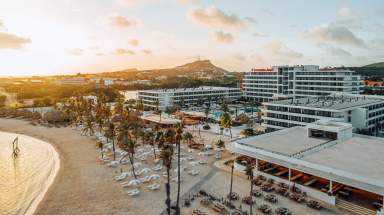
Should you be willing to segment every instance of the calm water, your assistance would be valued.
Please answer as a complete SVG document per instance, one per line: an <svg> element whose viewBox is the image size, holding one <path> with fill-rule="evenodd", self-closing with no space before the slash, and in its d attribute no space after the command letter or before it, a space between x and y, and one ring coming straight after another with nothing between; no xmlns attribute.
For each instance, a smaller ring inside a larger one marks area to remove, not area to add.
<svg viewBox="0 0 384 215"><path fill-rule="evenodd" d="M0 132L0 215L15 215L32 214L41 200L56 175L60 165L58 155L54 148L49 144L43 141L33 138L27 136L10 133ZM18 145L19 145L20 152L19 156L15 159L12 158L12 141L17 137L19 137Z"/></svg>

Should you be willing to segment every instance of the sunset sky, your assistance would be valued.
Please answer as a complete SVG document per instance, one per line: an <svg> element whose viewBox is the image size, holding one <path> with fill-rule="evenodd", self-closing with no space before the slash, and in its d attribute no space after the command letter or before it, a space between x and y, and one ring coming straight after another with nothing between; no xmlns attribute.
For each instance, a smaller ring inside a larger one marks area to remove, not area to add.
<svg viewBox="0 0 384 215"><path fill-rule="evenodd" d="M57 74L97 72L133 68L143 69L172 67L199 59L209 59L215 64L231 71L246 71L253 67L265 67L277 64L318 64L322 66L359 66L384 60L384 0L310 0L212 0L208 1L200 0L0 0L0 75L5 76L10 75Z"/></svg>

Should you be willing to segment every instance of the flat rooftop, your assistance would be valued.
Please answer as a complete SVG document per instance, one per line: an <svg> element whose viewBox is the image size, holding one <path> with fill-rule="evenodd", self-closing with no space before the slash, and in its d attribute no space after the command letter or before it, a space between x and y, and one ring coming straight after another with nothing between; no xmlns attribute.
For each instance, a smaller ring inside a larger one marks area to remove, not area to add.
<svg viewBox="0 0 384 215"><path fill-rule="evenodd" d="M238 140L237 142L248 146L279 154L287 156L292 156L296 154L329 141L328 139L313 138L309 138L305 127L296 126L291 128L280 130L274 132L248 138Z"/></svg>
<svg viewBox="0 0 384 215"><path fill-rule="evenodd" d="M197 91L202 91L219 90L240 90L240 88L225 87L207 86L199 86L201 87L193 88L180 88L166 89L162 89L144 90L139 90L139 92L158 92L156 93L165 92L174 92Z"/></svg>
<svg viewBox="0 0 384 215"><path fill-rule="evenodd" d="M383 180L384 176L384 139L380 139L361 135L354 135L352 138L344 142L339 143L330 147L309 155L304 156L302 159L306 161L330 167L363 176L365 176L379 180Z"/></svg>
<svg viewBox="0 0 384 215"><path fill-rule="evenodd" d="M145 120L159 124L166 125L175 125L182 122L180 121L182 120L167 117L163 116L161 117L161 121L160 119L160 115L156 114L147 114L149 115L144 115L140 117L141 119Z"/></svg>
<svg viewBox="0 0 384 215"><path fill-rule="evenodd" d="M314 97L282 100L270 102L265 102L264 104L269 105L273 105L294 106L301 107L316 108L323 109L340 110L363 106L380 102L384 102L384 96L353 95L347 94L340 95L332 95L320 97Z"/></svg>
<svg viewBox="0 0 384 215"><path fill-rule="evenodd" d="M306 127L294 127L258 136L238 140L227 145L227 149L233 152L257 158L283 166L328 179L354 187L369 191L380 195L384 195L384 138L380 138L362 135L353 134L349 139L331 141L331 140L308 137Z"/></svg>

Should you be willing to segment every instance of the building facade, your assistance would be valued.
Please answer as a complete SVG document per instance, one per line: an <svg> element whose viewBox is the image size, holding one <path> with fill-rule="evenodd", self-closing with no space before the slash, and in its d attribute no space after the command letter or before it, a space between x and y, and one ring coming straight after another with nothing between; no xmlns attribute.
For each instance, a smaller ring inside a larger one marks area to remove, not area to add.
<svg viewBox="0 0 384 215"><path fill-rule="evenodd" d="M330 95L328 94L339 92L353 94L359 94L362 89L362 83L360 75L355 75L354 72L346 69L332 68L326 68L320 69L319 66L313 65L301 65L299 66L275 66L269 69L252 69L251 71L244 74L243 85L244 96L249 99L261 102L289 98L297 98Z"/></svg>
<svg viewBox="0 0 384 215"><path fill-rule="evenodd" d="M240 88L218 87L202 86L204 87L192 88L164 89L158 90L144 90L138 91L138 99L142 101L145 108L155 110L157 109L164 110L168 107L173 107L177 105L181 107L188 107L199 104L218 101L224 99L228 101L232 101L240 99L241 95L241 91Z"/></svg>
<svg viewBox="0 0 384 215"><path fill-rule="evenodd" d="M349 123L353 126L355 131L363 131L367 133L374 134L384 129L384 96L355 95L353 94L336 94L327 96L282 100L262 103L264 104L264 113L263 120L268 132L296 126L304 126L319 120L333 120L333 121Z"/></svg>

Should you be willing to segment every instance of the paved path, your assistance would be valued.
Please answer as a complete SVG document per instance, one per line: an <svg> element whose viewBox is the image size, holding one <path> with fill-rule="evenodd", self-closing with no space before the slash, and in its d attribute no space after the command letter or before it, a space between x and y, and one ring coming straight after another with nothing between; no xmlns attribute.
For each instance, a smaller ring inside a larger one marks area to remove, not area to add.
<svg viewBox="0 0 384 215"><path fill-rule="evenodd" d="M205 183L211 179L219 170L217 167L213 166L209 173L200 179L199 182L198 182L186 192L182 195L180 197L180 203L182 203L182 200L189 196L191 194L193 194L199 191L204 184ZM161 215L167 215L167 210L165 209L164 211L159 214ZM177 202L175 201L170 204L173 205Z"/></svg>

